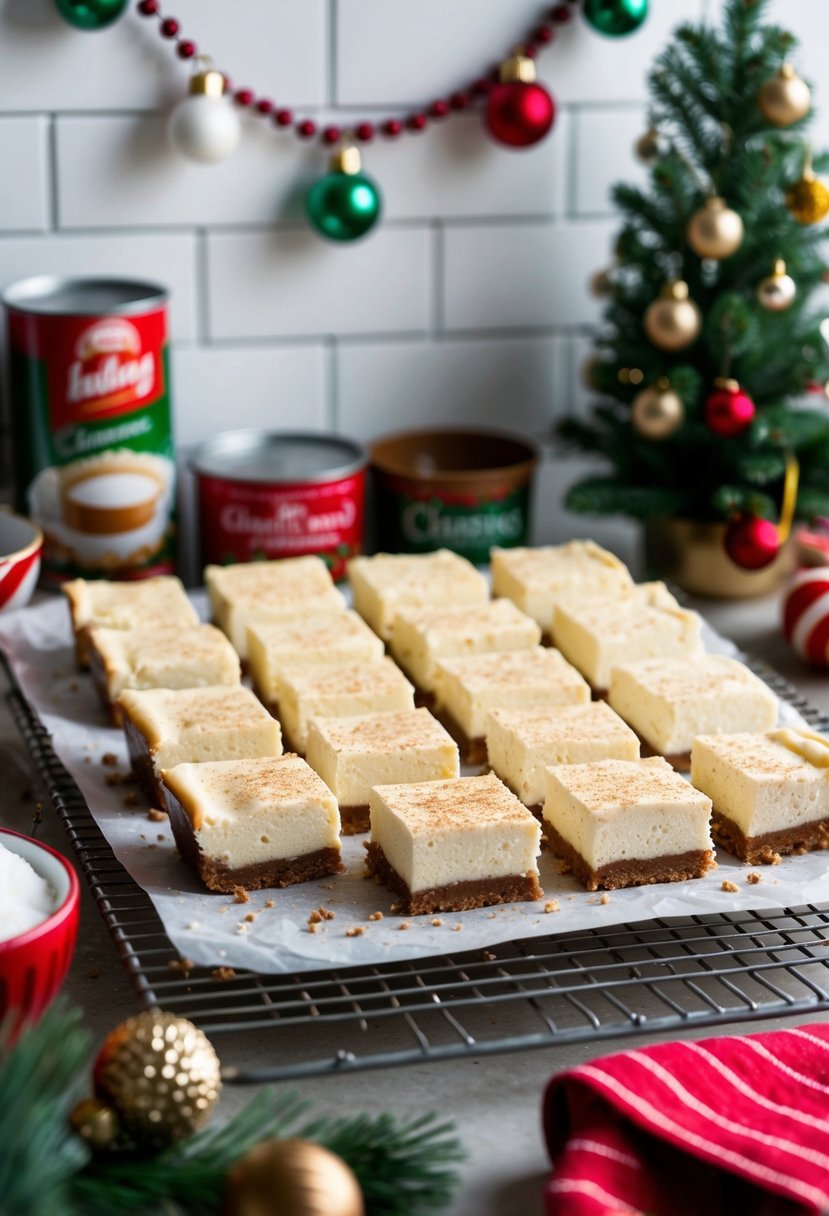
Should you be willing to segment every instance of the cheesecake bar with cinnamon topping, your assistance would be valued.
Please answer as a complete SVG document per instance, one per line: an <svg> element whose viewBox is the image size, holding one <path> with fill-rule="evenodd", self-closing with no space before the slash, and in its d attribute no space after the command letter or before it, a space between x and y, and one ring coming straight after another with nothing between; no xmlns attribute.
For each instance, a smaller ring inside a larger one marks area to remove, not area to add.
<svg viewBox="0 0 829 1216"><path fill-rule="evenodd" d="M493 904L536 900L543 895L538 880L539 825L529 812L496 776L462 777L454 780L375 786L370 795L371 840L367 847L368 869L398 896L400 908L406 915L465 910Z"/></svg>
<svg viewBox="0 0 829 1216"><path fill-rule="evenodd" d="M716 843L749 864L774 863L782 855L829 847L829 739L806 729L781 728L766 732L700 736L693 741L690 781L713 800L713 831Z"/></svg>
<svg viewBox="0 0 829 1216"><path fill-rule="evenodd" d="M354 607L376 633L386 641L392 636L396 613L405 608L459 606L481 604L489 599L489 591L485 577L466 559L445 548L434 552L416 555L379 553L369 557L355 557L348 564L348 578L353 594Z"/></svg>
<svg viewBox="0 0 829 1216"><path fill-rule="evenodd" d="M89 663L89 631L95 627L123 630L145 627L190 627L199 624L198 614L187 596L180 579L170 576L159 576L137 581L115 582L96 580L75 579L64 583L61 588L68 602L75 643L76 659L80 667L87 668Z"/></svg>

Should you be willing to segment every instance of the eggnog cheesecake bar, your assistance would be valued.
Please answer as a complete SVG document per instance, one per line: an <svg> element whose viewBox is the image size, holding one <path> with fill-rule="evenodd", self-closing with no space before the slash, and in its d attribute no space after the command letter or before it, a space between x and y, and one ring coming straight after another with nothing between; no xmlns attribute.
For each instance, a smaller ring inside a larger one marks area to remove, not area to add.
<svg viewBox="0 0 829 1216"><path fill-rule="evenodd" d="M286 743L295 751L304 753L307 746L309 720L313 717L344 717L362 714L414 709L414 689L398 667L386 656L374 662L359 662L323 664L311 662L290 664L281 669L278 679L278 694L279 714Z"/></svg>
<svg viewBox="0 0 829 1216"><path fill-rule="evenodd" d="M775 863L781 855L829 847L829 739L805 729L782 728L761 733L697 736L692 747L691 782L713 801L713 835L718 844L748 864Z"/></svg>
<svg viewBox="0 0 829 1216"><path fill-rule="evenodd" d="M464 910L500 903L537 900L542 894L538 879L539 825L527 809L493 774L445 781L375 786L370 795L371 840L367 847L368 870L398 896L400 909L407 915Z"/></svg>
<svg viewBox="0 0 829 1216"><path fill-rule="evenodd" d="M489 763L492 769L540 820L546 795L548 766L586 763L604 759L639 760L640 749L638 737L606 703L598 701L585 704L525 709L494 709L487 717L486 742Z"/></svg>
<svg viewBox="0 0 829 1216"><path fill-rule="evenodd" d="M459 761L457 745L426 708L333 718L313 718L309 725L306 759L336 796L339 804L343 834L348 835L369 831L369 793L374 785L402 784L454 778L459 777Z"/></svg>
<svg viewBox="0 0 829 1216"><path fill-rule="evenodd" d="M697 613L681 608L662 582L653 582L628 587L610 595L592 596L574 595L557 603L554 613L553 630L556 645L562 653L585 677L597 694L603 695L608 688L612 669L617 666L652 657L702 654L701 621Z"/></svg>
<svg viewBox="0 0 829 1216"><path fill-rule="evenodd" d="M236 888L284 887L342 872L340 826L336 799L322 780L299 757L289 754L281 757L180 764L163 772L165 803L180 855L211 891L230 893Z"/></svg>
<svg viewBox="0 0 829 1216"><path fill-rule="evenodd" d="M69 604L78 665L85 669L89 661L88 635L91 628L98 627L121 630L155 626L187 628L198 624L199 618L179 579L171 576L158 576L139 581L117 582L77 579L65 582L61 588Z"/></svg>
<svg viewBox="0 0 829 1216"><path fill-rule="evenodd" d="M562 545L531 548L492 549L491 558L493 595L510 598L523 612L535 619L548 638L552 630L554 605L561 596L574 593L586 595L603 594L611 597L618 591L632 585L632 579L626 567L615 555L591 541L575 540Z"/></svg>
<svg viewBox="0 0 829 1216"><path fill-rule="evenodd" d="M590 688L583 678L555 649L537 646L528 649L440 658L437 665L434 711L460 745L462 761L471 764L482 764L487 760L486 719L489 711L496 708L513 709L583 704L590 701Z"/></svg>
<svg viewBox="0 0 829 1216"><path fill-rule="evenodd" d="M396 615L402 608L443 607L481 604L489 600L489 589L485 578L468 560L446 549L419 555L380 553L370 557L356 557L348 563L348 579L352 590L354 607L376 633L387 642L391 636Z"/></svg>
<svg viewBox="0 0 829 1216"><path fill-rule="evenodd" d="M227 635L242 659L247 660L247 628L249 621L286 618L326 610L345 610L345 600L335 586L325 563L318 556L305 556L272 561L252 562L226 566L206 566L204 573L214 621Z"/></svg>
<svg viewBox="0 0 829 1216"><path fill-rule="evenodd" d="M260 757L275 757L283 754L280 725L250 690L240 687L214 686L204 688L127 690L120 695L119 702L132 768L154 805L162 806L161 771L179 764Z"/></svg>
<svg viewBox="0 0 829 1216"><path fill-rule="evenodd" d="M262 619L252 615L247 630L247 644L249 669L254 685L264 702L275 707L278 701L278 676L283 666L298 662L311 663L376 662L385 654L383 641L369 628L358 614L350 610L342 611L330 610L323 612L311 612L280 620Z"/></svg>
<svg viewBox="0 0 829 1216"><path fill-rule="evenodd" d="M523 650L536 647L540 640L540 629L534 620L522 612L509 600L503 599L462 607L403 609L395 616L390 648L395 659L410 676L421 694L431 694L435 691L438 661L448 656Z"/></svg>
<svg viewBox="0 0 829 1216"><path fill-rule="evenodd" d="M226 637L212 625L202 624L186 628L146 628L126 630L94 628L89 633L89 654L92 676L103 704L109 708L113 721L121 725L120 695L127 689L171 688L176 689L239 684L241 676L239 658Z"/></svg>
<svg viewBox="0 0 829 1216"><path fill-rule="evenodd" d="M543 823L544 838L551 851L588 891L701 878L714 864L710 828L711 800L675 772L662 757L640 760L608 760L549 768Z"/></svg>
<svg viewBox="0 0 829 1216"><path fill-rule="evenodd" d="M698 735L769 730L777 723L778 701L767 685L740 662L730 657L703 654L690 658L684 657L648 659L616 667L612 670L608 700L610 705L639 735L648 754L664 755L676 768L686 772L690 767L692 741Z"/></svg>

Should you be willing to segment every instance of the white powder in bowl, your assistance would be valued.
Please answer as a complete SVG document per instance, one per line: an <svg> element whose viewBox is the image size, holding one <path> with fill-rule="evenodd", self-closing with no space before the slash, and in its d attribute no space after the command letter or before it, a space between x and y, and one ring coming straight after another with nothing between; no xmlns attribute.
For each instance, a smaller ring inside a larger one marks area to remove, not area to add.
<svg viewBox="0 0 829 1216"><path fill-rule="evenodd" d="M5 941L30 929L44 920L55 910L56 896L51 884L39 875L27 861L0 843L0 941Z"/></svg>

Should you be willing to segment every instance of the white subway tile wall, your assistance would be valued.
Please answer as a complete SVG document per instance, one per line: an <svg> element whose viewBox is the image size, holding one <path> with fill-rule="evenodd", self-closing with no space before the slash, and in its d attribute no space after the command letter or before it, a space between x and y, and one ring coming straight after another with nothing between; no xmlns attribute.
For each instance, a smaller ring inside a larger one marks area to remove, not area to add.
<svg viewBox="0 0 829 1216"><path fill-rule="evenodd" d="M108 30L84 35L61 22L52 0L4 0L0 16L0 284L35 273L123 275L161 280L170 286L177 438L184 448L230 425L340 431L365 439L396 429L446 422L505 427L544 440L555 419L590 402L582 371L602 306L587 289L590 275L608 262L617 225L609 193L614 182L644 180L631 146L645 125L646 73L676 22L717 14L721 0L653 0L647 25L630 39L607 40L592 32L577 14L540 59L540 76L555 95L558 112L553 135L532 150L518 152L494 146L471 113L393 143L380 139L365 149L365 165L384 191L384 219L376 232L353 246L330 246L308 231L301 209L305 188L326 168L326 154L246 114L242 146L226 163L204 167L184 162L168 144L165 113L184 94L189 70L134 9ZM399 116L489 67L544 15L545 4L529 0L237 0L177 0L174 10L184 29L233 79L318 120L347 126L358 116ZM817 145L829 144L829 4L808 0L773 0L770 17L790 26L805 42L796 63L818 85ZM568 517L561 506L562 489L584 470L584 463L547 451L538 481L536 535L542 540L592 532L629 548L636 532Z"/></svg>

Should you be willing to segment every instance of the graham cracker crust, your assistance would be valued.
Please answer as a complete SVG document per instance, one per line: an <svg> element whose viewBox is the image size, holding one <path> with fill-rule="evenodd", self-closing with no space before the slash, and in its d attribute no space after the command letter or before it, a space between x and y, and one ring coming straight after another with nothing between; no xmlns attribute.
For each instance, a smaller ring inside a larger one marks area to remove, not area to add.
<svg viewBox="0 0 829 1216"><path fill-rule="evenodd" d="M689 772L691 765L691 755L690 751L681 753L665 754L660 752L655 749L639 734L641 758L647 758L661 756L678 772Z"/></svg>
<svg viewBox="0 0 829 1216"><path fill-rule="evenodd" d="M412 893L405 882L388 861L381 846L374 841L366 844L368 870L401 899L403 913L410 916L440 912L463 911L494 904L535 901L544 895L535 874L505 876L507 877L463 881Z"/></svg>
<svg viewBox="0 0 829 1216"><path fill-rule="evenodd" d="M340 806L341 828L341 834L347 836L361 834L367 832L370 827L370 811L369 804L362 805Z"/></svg>
<svg viewBox="0 0 829 1216"><path fill-rule="evenodd" d="M415 686L414 703L416 708L426 708L432 710L435 704L435 693L425 690ZM412 679L405 670L401 668L410 680Z"/></svg>
<svg viewBox="0 0 829 1216"><path fill-rule="evenodd" d="M743 861L752 864L774 864L784 855L829 848L829 819L823 819L795 827L747 838L736 823L715 810L712 819L712 836L717 844Z"/></svg>
<svg viewBox="0 0 829 1216"><path fill-rule="evenodd" d="M461 762L470 765L484 765L487 761L486 737L482 736L474 738L469 737L448 709L435 706L432 710L433 714L458 745Z"/></svg>
<svg viewBox="0 0 829 1216"><path fill-rule="evenodd" d="M683 853L643 860L627 859L609 863L594 872L583 858L557 831L547 819L543 821L544 838L553 855L562 862L562 872L571 872L588 891L621 889L626 887L687 880L702 877L715 864L711 850L694 850Z"/></svg>
<svg viewBox="0 0 829 1216"><path fill-rule="evenodd" d="M130 717L128 712L122 708L123 727L128 748L129 757L133 773L154 807L164 807L164 791L154 766L145 737Z"/></svg>
<svg viewBox="0 0 829 1216"><path fill-rule="evenodd" d="M204 854L194 836L190 819L178 799L165 786L164 801L180 856L195 872L209 890L229 894L238 886L251 890L274 887L282 888L298 883L330 876L345 871L339 848L328 847L293 858L269 858L257 863L231 868L218 859Z"/></svg>

